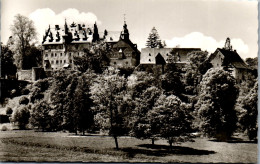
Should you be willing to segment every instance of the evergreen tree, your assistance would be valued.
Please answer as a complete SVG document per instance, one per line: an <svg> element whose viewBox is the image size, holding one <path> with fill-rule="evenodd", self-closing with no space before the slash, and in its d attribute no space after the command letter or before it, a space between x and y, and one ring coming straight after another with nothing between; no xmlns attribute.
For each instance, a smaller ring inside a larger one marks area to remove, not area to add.
<svg viewBox="0 0 260 164"><path fill-rule="evenodd" d="M99 41L99 36L98 29L96 23L94 25L94 29L92 42L96 42Z"/></svg>
<svg viewBox="0 0 260 164"><path fill-rule="evenodd" d="M162 48L163 46L163 44L162 44L158 33L155 27L153 27L150 34L149 35L146 43L146 47L149 48Z"/></svg>

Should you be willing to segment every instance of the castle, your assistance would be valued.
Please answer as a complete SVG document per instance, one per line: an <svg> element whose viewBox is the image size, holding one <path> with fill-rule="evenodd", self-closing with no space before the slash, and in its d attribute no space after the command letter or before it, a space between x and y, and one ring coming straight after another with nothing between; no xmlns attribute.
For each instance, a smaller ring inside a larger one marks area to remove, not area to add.
<svg viewBox="0 0 260 164"><path fill-rule="evenodd" d="M69 67L73 69L74 67L73 56L83 56L85 48L90 50L93 44L91 43L102 41L106 43L110 46L113 53L109 56L110 60L110 65L117 66L138 66L140 59L140 52L137 48L137 45L132 43L129 38L129 34L126 22L124 22L123 29L121 32L107 31L106 29L103 33L99 33L95 22L93 29L85 26L84 24L76 24L73 22L69 27L67 24L66 19L64 28L60 28L59 25L55 25L55 29L50 27L46 31L43 37L42 45L43 49L42 51L43 59L43 64L44 70L57 70Z"/></svg>

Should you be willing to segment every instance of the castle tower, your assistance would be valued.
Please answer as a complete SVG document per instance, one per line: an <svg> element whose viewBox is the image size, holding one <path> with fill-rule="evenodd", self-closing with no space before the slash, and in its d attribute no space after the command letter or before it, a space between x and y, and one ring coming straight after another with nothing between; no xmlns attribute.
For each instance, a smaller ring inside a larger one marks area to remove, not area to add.
<svg viewBox="0 0 260 164"><path fill-rule="evenodd" d="M124 23L123 30L122 30L120 35L120 39L127 41L129 40L129 32L127 28L127 23L126 25L125 16L124 19Z"/></svg>

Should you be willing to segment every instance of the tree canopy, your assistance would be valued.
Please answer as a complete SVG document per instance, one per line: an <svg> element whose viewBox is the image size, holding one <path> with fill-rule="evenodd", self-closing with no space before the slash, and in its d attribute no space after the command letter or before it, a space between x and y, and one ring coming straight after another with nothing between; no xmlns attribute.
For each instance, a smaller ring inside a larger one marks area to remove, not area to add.
<svg viewBox="0 0 260 164"><path fill-rule="evenodd" d="M234 77L230 73L225 71L222 69L215 69L211 68L204 76L200 84L199 89L198 101L195 106L198 116L200 120L200 124L199 126L202 132L207 135L211 137L215 137L220 140L225 140L231 137L231 136L236 129L237 116L234 107L236 100L238 96L238 88L236 87L236 83Z"/></svg>
<svg viewBox="0 0 260 164"><path fill-rule="evenodd" d="M11 24L12 40L13 44L11 44L11 49L15 54L15 62L18 69L23 69L24 65L23 64L24 57L28 54L28 50L29 50L33 42L35 42L37 38L36 37L37 34L34 25L33 21L26 17L19 14L18 13L15 17L15 18L12 25Z"/></svg>
<svg viewBox="0 0 260 164"><path fill-rule="evenodd" d="M153 27L151 31L151 34L150 32L148 38L146 42L146 47L151 48L163 48L163 45L161 41L158 33L155 27Z"/></svg>

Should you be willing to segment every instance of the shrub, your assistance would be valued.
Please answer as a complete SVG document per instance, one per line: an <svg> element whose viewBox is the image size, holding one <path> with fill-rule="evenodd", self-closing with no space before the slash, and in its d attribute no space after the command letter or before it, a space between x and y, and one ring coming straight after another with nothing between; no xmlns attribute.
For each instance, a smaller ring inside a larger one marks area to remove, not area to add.
<svg viewBox="0 0 260 164"><path fill-rule="evenodd" d="M29 99L25 96L24 95L21 99L20 97L19 104L20 104L23 105L21 104L27 105L29 103Z"/></svg>
<svg viewBox="0 0 260 164"><path fill-rule="evenodd" d="M25 105L21 106L20 106L14 115L14 123L15 121L18 125L19 129L26 129L26 126L29 122L30 114L30 110L29 112L28 106L23 106Z"/></svg>
<svg viewBox="0 0 260 164"><path fill-rule="evenodd" d="M7 107L6 111L6 115L11 115L13 112L12 108L8 107Z"/></svg>
<svg viewBox="0 0 260 164"><path fill-rule="evenodd" d="M2 131L7 131L8 130L6 126L2 126L2 130L1 128Z"/></svg>

